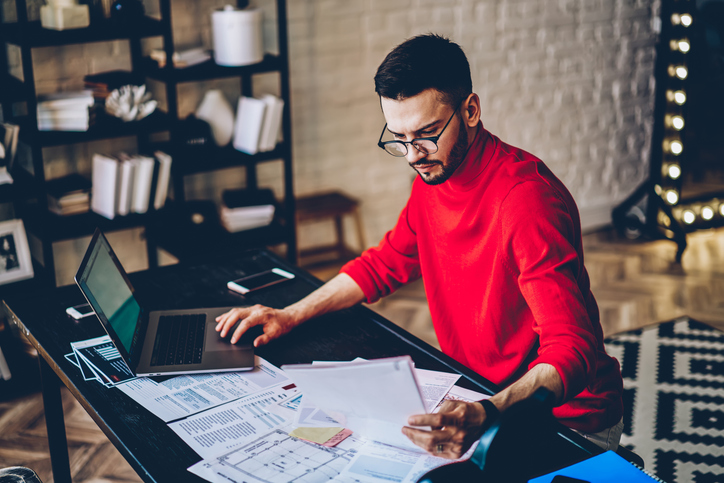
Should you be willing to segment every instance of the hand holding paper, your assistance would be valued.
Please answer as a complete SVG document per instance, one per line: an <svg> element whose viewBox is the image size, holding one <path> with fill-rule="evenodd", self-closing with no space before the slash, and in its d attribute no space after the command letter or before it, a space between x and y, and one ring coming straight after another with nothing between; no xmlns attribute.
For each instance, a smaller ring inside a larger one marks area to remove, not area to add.
<svg viewBox="0 0 724 483"><path fill-rule="evenodd" d="M342 425L370 439L395 446L420 450L402 434L402 427L406 425L409 417L413 415L426 413L426 407L417 382L411 359L408 355L394 358L326 365L287 365L281 367L302 391L304 395Z"/></svg>
<svg viewBox="0 0 724 483"><path fill-rule="evenodd" d="M480 404L461 401L447 400L442 405L438 413L412 416L408 419L411 426L431 426L433 430L429 431L405 427L402 431L412 442L434 455L450 459L456 459L462 456L474 442L478 440L482 434L482 427L485 420L485 413L483 408Z"/></svg>

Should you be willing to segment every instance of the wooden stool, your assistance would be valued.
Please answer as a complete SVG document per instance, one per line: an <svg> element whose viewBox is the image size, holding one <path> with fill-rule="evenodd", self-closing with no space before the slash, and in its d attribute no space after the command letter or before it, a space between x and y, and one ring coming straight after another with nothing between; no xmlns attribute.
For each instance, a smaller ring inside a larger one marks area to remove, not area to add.
<svg viewBox="0 0 724 483"><path fill-rule="evenodd" d="M355 257L358 253L348 248L344 241L343 218L347 214L353 216L358 236L359 245L362 249L366 248L358 201L340 192L331 192L322 194L303 197L296 199L296 216L298 225L306 221L318 221L333 218L335 224L336 238L336 243L302 250L299 251L300 266L302 258L315 257L331 253L337 256L332 259L326 258L325 261L331 261L348 260Z"/></svg>

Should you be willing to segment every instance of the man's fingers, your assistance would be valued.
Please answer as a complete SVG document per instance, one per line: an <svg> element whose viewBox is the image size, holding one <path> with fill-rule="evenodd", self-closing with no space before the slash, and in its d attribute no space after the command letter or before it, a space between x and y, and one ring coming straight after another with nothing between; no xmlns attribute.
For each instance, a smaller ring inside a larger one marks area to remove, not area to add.
<svg viewBox="0 0 724 483"><path fill-rule="evenodd" d="M234 344L239 340L244 333L252 327L260 324L261 322L258 317L248 316L250 317L243 318L234 332L231 338L230 343Z"/></svg>
<svg viewBox="0 0 724 483"><path fill-rule="evenodd" d="M223 314L216 318L217 323L216 330L221 332L221 337L226 337L230 329L240 320L245 318L249 311L245 308L235 308L224 314Z"/></svg>
<svg viewBox="0 0 724 483"><path fill-rule="evenodd" d="M417 429L405 426L403 428L403 432L413 443L431 453L436 453L437 445L448 441L451 435L449 430L437 430L429 431Z"/></svg>
<svg viewBox="0 0 724 483"><path fill-rule="evenodd" d="M416 415L408 418L408 423L412 426L430 426L434 428L446 426L455 425L457 418L448 413L437 413L433 414Z"/></svg>

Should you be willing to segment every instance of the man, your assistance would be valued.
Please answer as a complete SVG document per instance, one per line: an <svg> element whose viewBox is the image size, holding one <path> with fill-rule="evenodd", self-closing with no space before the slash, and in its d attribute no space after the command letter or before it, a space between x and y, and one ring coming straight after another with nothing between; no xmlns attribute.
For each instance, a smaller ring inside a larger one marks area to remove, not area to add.
<svg viewBox="0 0 724 483"><path fill-rule="evenodd" d="M264 333L255 340L256 347L284 334L310 318L364 301L371 302L422 276L433 322L442 351L504 388L485 403L446 402L438 414L411 416L409 426L431 426L432 432L405 426L402 431L416 444L439 456L458 459L481 434L486 424L515 402L529 397L539 386L549 388L557 398L554 417L607 449L616 449L622 429L622 381L618 362L605 353L599 315L584 265L579 214L570 193L538 158L504 143L482 127L479 97L473 93L468 61L459 46L435 34L412 38L395 48L380 65L374 80L387 124L378 145L394 156L403 157L419 175L396 225L380 243L343 267L339 275L302 300L281 310L258 306L234 309L218 318L217 330L225 337L237 322L241 321L231 337L233 343L251 326L263 325Z"/></svg>

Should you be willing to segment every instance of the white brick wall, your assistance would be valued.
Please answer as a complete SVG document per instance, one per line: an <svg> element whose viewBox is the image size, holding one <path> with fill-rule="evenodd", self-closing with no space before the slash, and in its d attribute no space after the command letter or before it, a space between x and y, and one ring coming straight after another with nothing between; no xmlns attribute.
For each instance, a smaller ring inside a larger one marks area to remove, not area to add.
<svg viewBox="0 0 724 483"><path fill-rule="evenodd" d="M610 208L630 193L646 176L653 118L653 78L655 40L651 19L658 10L658 0L288 0L288 7L296 193L301 195L338 188L362 200L362 211L368 243L375 243L394 223L408 195L413 172L402 161L388 156L375 146L384 122L374 90L373 75L388 51L405 39L420 33L433 32L447 35L462 46L470 60L475 91L481 96L484 125L505 141L539 155L571 190L580 207L584 228L609 222ZM117 42L105 46L52 48L34 56L37 80L41 89L66 88L74 86L83 74L126 65L128 50ZM172 5L177 47L211 46L210 11L224 4L223 0L173 0ZM207 196L218 191L218 183L243 183L243 175L201 175L191 183L190 196ZM204 90L216 85L210 82L182 86L181 112L190 113L201 99ZM274 39L274 0L255 0L266 11L265 39ZM300 243L306 246L328 232L317 229L302 229ZM220 84L232 106L236 104L239 83L224 81ZM259 179L280 189L278 176L271 167L262 169ZM147 12L157 11L157 6L147 2Z"/></svg>

